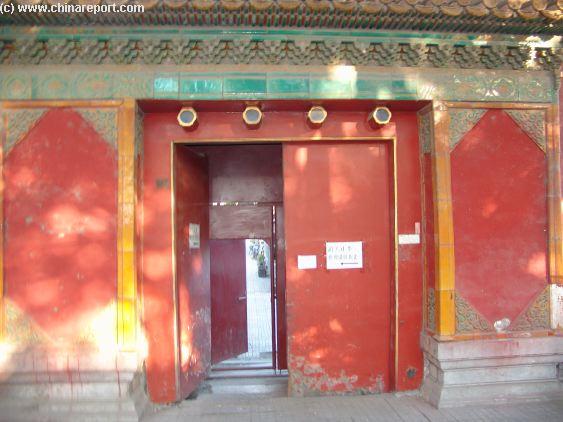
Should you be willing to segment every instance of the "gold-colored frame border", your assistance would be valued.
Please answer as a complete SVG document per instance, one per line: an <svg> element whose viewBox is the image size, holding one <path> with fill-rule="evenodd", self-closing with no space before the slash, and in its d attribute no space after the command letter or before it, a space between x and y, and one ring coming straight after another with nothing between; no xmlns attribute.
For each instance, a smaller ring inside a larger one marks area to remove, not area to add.
<svg viewBox="0 0 563 422"><path fill-rule="evenodd" d="M195 137L185 140L173 140L170 144L170 161L171 195L172 243L173 247L172 260L174 315L175 315L174 338L176 351L175 356L175 368L177 400L184 399L179 397L180 369L179 340L179 319L177 302L178 290L176 266L175 211L175 185L174 160L175 146L180 145L244 144L261 143L304 143L327 142L341 143L352 142L391 142L392 155L393 177L392 185L393 189L393 252L394 260L393 264L394 324L393 330L394 340L394 358L393 379L396 387L399 377L399 291L398 268L399 264L398 251L398 203L397 180L398 176L397 167L397 144L396 129L395 135L366 137L334 137L312 136L308 137L246 138L199 138Z"/></svg>
<svg viewBox="0 0 563 422"><path fill-rule="evenodd" d="M451 191L451 175L449 141L449 108L477 109L539 110L545 111L547 147L546 152L547 170L548 246L548 283L563 285L563 253L562 236L560 146L558 112L557 104L551 104L468 102L450 102L434 101L433 106L433 125L434 137L431 141L435 235L435 250L436 272L434 283L436 295L436 335L445 340L456 340L476 337L476 335L455 335L455 265L453 227L453 215ZM479 335L483 337L491 337L491 333Z"/></svg>
<svg viewBox="0 0 563 422"><path fill-rule="evenodd" d="M134 237L135 229L135 198L136 194L134 145L135 137L135 102L132 98L123 100L101 100L63 101L59 100L47 101L6 101L0 102L0 112L7 109L58 108L116 108L118 119L117 169L118 173L117 210L117 287L116 291L117 313L117 325L116 330L118 346L122 349L133 349L136 342L137 314L136 299L137 295L135 251ZM0 223L0 234L2 238L0 242L0 341L4 339L5 327L5 320L3 262L4 225ZM3 181L3 150L6 123L2 120L0 127L0 172ZM3 194L0 192L0 216L3 222Z"/></svg>

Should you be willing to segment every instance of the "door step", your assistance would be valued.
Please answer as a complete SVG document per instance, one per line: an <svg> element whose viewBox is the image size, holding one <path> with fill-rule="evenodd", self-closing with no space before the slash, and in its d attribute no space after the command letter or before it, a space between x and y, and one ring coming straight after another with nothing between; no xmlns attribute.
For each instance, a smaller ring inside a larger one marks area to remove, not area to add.
<svg viewBox="0 0 563 422"><path fill-rule="evenodd" d="M273 369L254 369L246 367L242 369L213 369L210 374L209 379L219 379L242 378L253 378L272 377L276 377L287 378L287 371L277 371Z"/></svg>
<svg viewBox="0 0 563 422"><path fill-rule="evenodd" d="M200 390L200 395L207 395L207 394L236 397L241 396L280 397L286 397L288 389L287 376L274 375L276 376L233 377L227 378L212 378L208 379Z"/></svg>

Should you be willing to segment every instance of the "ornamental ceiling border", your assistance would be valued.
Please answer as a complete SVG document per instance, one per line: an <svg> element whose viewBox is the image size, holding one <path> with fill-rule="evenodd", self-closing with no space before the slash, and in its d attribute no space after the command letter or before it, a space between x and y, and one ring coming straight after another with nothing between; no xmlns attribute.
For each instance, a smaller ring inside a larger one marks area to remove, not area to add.
<svg viewBox="0 0 563 422"><path fill-rule="evenodd" d="M255 36L251 38L231 38L219 35L215 38L175 36L167 37L157 34L145 38L123 35L113 38L107 36L76 38L60 38L55 34L50 38L42 39L23 37L10 37L3 34L0 40L0 65L132 65L195 65L199 64L286 65L305 66L320 65L379 66L469 69L545 70L557 72L563 62L563 49L560 45L539 47L523 43L470 45L452 42L444 43L423 39L388 40L363 38L340 40L336 37L303 39L298 37L282 39Z"/></svg>
<svg viewBox="0 0 563 422"><path fill-rule="evenodd" d="M144 5L143 13L101 13L97 14L79 13L53 14L16 11L0 16L0 23L24 25L76 25L80 24L117 25L141 24L146 25L218 26L283 27L305 27L387 29L408 29L417 30L530 34L544 33L561 34L563 4L557 0L412 0L122 0L119 5ZM53 0L33 0L34 5L51 5ZM91 4L102 5L115 2L112 0L97 0ZM15 4L28 5L30 0L13 0ZM84 3L78 0L64 2L69 6Z"/></svg>

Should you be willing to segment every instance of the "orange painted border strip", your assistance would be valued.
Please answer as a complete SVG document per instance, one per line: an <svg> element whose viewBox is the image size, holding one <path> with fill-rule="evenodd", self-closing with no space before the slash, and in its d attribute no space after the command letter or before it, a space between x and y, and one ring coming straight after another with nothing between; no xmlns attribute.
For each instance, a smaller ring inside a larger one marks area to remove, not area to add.
<svg viewBox="0 0 563 422"><path fill-rule="evenodd" d="M4 181L3 164L4 160L3 153L3 147L5 143L6 131L6 123L3 111L6 108L4 103L0 103L0 174L2 186L0 193L0 342L4 341L6 332L5 325L6 318L5 317L4 267L4 218L3 209L4 187Z"/></svg>
<svg viewBox="0 0 563 422"><path fill-rule="evenodd" d="M558 110L557 105L551 105L546 111L547 160L548 170L548 222L549 238L548 242L549 254L549 281L553 284L563 285L563 261L562 228L561 203L561 190L560 145L560 130L558 118Z"/></svg>
<svg viewBox="0 0 563 422"><path fill-rule="evenodd" d="M135 245L135 206L136 190L135 167L135 132L136 104L133 99L126 99L119 109L118 120L118 208L117 250L118 254L117 309L117 334L118 344L125 349L134 348L136 344L137 324L137 289Z"/></svg>
<svg viewBox="0 0 563 422"><path fill-rule="evenodd" d="M434 137L431 147L434 220L435 252L435 291L436 333L440 336L455 335L455 303L454 299L455 277L455 265L453 219L451 184L450 154L449 147L449 123L450 119L446 105L441 102L433 102L433 123Z"/></svg>

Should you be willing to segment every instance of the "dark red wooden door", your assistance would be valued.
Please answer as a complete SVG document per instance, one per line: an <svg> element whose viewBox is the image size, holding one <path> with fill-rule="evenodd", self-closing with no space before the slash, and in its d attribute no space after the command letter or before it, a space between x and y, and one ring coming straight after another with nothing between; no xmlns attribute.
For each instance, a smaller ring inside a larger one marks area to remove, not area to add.
<svg viewBox="0 0 563 422"><path fill-rule="evenodd" d="M210 327L211 313L209 238L209 187L207 159L183 146L174 146L173 162L175 255L176 259L176 290L178 335L177 340L177 355L179 370L179 398L184 398L193 392L208 374L211 364L211 331Z"/></svg>
<svg viewBox="0 0 563 422"><path fill-rule="evenodd" d="M211 265L211 331L212 337L211 358L213 364L235 357L248 351L247 314L246 275L246 252L244 239L214 239L210 241Z"/></svg>

